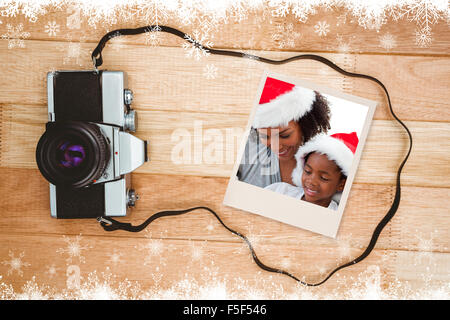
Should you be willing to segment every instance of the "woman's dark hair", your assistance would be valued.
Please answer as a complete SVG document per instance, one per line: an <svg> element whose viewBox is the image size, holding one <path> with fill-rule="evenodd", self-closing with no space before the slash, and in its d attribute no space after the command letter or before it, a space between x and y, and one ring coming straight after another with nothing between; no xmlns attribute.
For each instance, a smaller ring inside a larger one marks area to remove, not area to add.
<svg viewBox="0 0 450 320"><path fill-rule="evenodd" d="M305 143L309 140L316 135L320 133L326 133L330 128L330 111L327 99L323 95L316 91L314 91L316 97L311 110L304 115L297 122L301 129L303 137L303 143ZM252 141L258 141L257 129L252 127L250 131L249 139Z"/></svg>
<svg viewBox="0 0 450 320"><path fill-rule="evenodd" d="M319 92L315 91L316 97L311 110L307 113L300 119L297 121L299 124L302 131L304 141L302 142L306 142L316 135L320 133L326 133L330 128L330 111L327 99L322 95Z"/></svg>

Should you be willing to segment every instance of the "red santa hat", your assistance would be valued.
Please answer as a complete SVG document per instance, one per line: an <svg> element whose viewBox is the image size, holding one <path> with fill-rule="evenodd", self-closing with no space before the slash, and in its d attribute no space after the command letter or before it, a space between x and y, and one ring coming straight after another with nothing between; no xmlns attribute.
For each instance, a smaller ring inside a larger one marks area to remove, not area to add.
<svg viewBox="0 0 450 320"><path fill-rule="evenodd" d="M355 131L350 133L337 133L330 136L324 134L320 134L316 136L299 148L295 156L298 164L292 173L292 181L298 186L302 186L301 179L305 162L305 157L312 152L317 152L321 154L325 154L329 159L335 162L345 176L348 176L359 140Z"/></svg>
<svg viewBox="0 0 450 320"><path fill-rule="evenodd" d="M312 109L312 106L316 98L315 92L310 89L304 88L279 80L273 78L267 77L252 126L257 129L260 128L269 128L274 127L287 126L289 122L293 120L297 121Z"/></svg>

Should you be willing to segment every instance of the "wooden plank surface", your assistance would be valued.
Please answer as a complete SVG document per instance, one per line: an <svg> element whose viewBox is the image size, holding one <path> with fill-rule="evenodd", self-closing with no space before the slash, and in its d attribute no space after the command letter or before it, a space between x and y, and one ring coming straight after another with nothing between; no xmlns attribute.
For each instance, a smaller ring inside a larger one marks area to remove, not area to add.
<svg viewBox="0 0 450 320"><path fill-rule="evenodd" d="M207 288L208 280L215 284L224 282L233 295L248 298L252 294L258 293L263 298L286 298L286 294L295 292L296 286L291 285L293 280L282 275L261 273L244 247L239 243L217 242L213 241L165 240L142 238L138 242L127 238L106 236L96 237L82 235L66 236L55 235L37 236L32 235L8 236L1 235L0 239L5 245L19 249L23 256L22 276L15 272L8 277L18 286L25 286L27 277L39 270L39 276L36 282L49 285L56 289L63 290L67 285L66 270L78 270L84 278L98 270L97 264L105 265L113 275L129 274L127 281L140 284L142 292L150 291L142 288L157 288L156 297L161 297L167 289L177 290L171 294L196 298L201 292L202 286ZM324 261L322 253L295 245L284 245L282 249L277 245L265 244L265 250L257 252L262 261L273 266L283 267L296 275L304 275L306 281L317 282L332 268L336 266L336 260ZM376 250L366 261L343 271L319 289L310 289L309 293L317 293L320 297L320 291L325 290L332 295L333 290L343 290L358 282L363 285L366 279L350 280L353 274L364 274L369 267L369 271L384 281L395 281L396 254L402 256L405 261L409 256L395 251ZM125 283L125 279L108 279L106 275L98 274L99 280L87 286L90 290L110 285L114 288L115 282ZM68 250L68 241L73 241L80 245L81 251L78 256L71 256ZM433 253L433 260L440 264L448 262L448 255ZM177 279L187 279L190 284L187 288L183 286L177 287ZM244 292L232 290L239 285L246 284L248 291ZM56 274L49 274L47 270L53 265L57 266ZM419 272L427 269L425 262L415 268ZM410 273L406 279L411 280L411 286L417 285ZM3 256L7 256L9 252L2 247L0 252ZM273 290L282 286L286 287L286 292ZM439 276L442 280L446 277L445 272ZM114 254L118 255L119 259L111 259ZM379 260L384 260L385 265L379 265ZM131 264L127 261L137 261L141 262ZM33 266L28 266L29 261L33 261ZM83 285L89 281L81 279ZM114 250L110 245L114 242Z"/></svg>
<svg viewBox="0 0 450 320"><path fill-rule="evenodd" d="M136 134L140 138L150 140L150 161L135 171L145 173L174 174L230 177L248 119L248 115L231 115L200 112L174 112L143 110L136 108L139 118L139 128ZM422 186L449 187L449 181L438 179L449 174L448 157L450 127L447 122L406 121L406 125L410 128L414 139L413 155L405 167L404 185ZM45 129L44 125L47 120L46 106L28 105L3 105L2 110L2 152L0 156L0 164L5 167L26 168L36 168L35 157L35 147L40 136ZM396 122L385 120L374 120L367 141L355 180L361 183L394 184L398 166L405 155L408 144L406 133ZM181 133L190 134L191 151L184 160L183 154L177 151L176 146L182 142ZM211 151L212 155L200 154L219 139L223 147L218 151ZM227 136L227 129L236 134ZM199 157L203 159L198 163L193 160ZM203 142L197 143L195 138ZM429 136L434 137L430 142Z"/></svg>
<svg viewBox="0 0 450 320"><path fill-rule="evenodd" d="M220 212L224 221L245 234L250 231L267 243L292 244L299 243L328 246L339 245L339 241L293 227L256 215L250 215L243 211L221 205L228 181L226 178L202 177L174 175L168 179L166 175L144 174L133 174L132 180L142 199L129 217L120 220L134 222L143 221L152 213L166 209L177 209L199 205L209 206ZM17 177L4 183L1 190L4 195L10 190L17 190L2 201L1 210L9 210L10 216L0 217L0 227L4 233L23 234L23 225L21 218L24 208L32 208L27 218L27 231L33 234L66 234L70 229L72 234L98 235L102 233L96 222L90 220L80 221L48 219L49 193L47 184L37 169L22 169L0 168L1 176L12 176ZM419 250L422 238L426 239L435 232L440 233L435 238L428 251L448 252L449 235L445 231L445 222L449 217L449 212L439 200L449 196L448 188L404 187L401 209L387 229L388 237L380 239L377 248L384 249L411 250ZM370 239L370 235L377 223L384 215L393 199L394 188L390 186L371 184L357 184L353 186L339 233L342 238L351 236L349 247L357 249L365 246ZM207 240L240 242L236 237L222 229L214 217L205 211L198 211L176 219L165 218L152 224L152 234L158 238ZM423 234L418 234L414 229L420 229L421 222L428 213L436 217L427 227ZM142 238L141 234L120 233L116 236ZM36 199L26 197L31 194L36 195ZM166 227L170 220L170 230ZM154 192L159 189L167 192ZM407 214L413 210L415 215ZM25 186L23 180L28 182ZM365 223L361 224L363 218Z"/></svg>
<svg viewBox="0 0 450 320"><path fill-rule="evenodd" d="M358 23L359 19L343 8L334 8L328 11L320 8L314 13L308 16L307 23L303 23L293 15L288 15L284 17L274 17L268 8L262 10L254 9L240 20L230 19L225 24L212 16L202 15L195 17L192 24L183 23L176 15L171 15L158 22L161 24L180 28L184 32L191 35L197 30L207 37L205 39L212 41L215 48L238 48L250 50L295 51L375 53L394 55L399 54L418 55L449 56L448 45L450 38L445 21L431 25L432 43L428 46L420 46L415 43L415 22L405 18L395 21L391 18L385 20L382 25ZM135 28L148 25L157 24L156 20L145 20L142 15L135 14L132 19L121 18L116 15L117 19L114 24L104 23L97 24L95 28L89 25L88 17L84 16L80 9L65 7L61 9L48 8L44 19L39 19L35 22L31 22L23 16L17 15L13 21L24 25L24 30L30 31L30 39L42 39L54 41L76 41L96 43L107 32L122 28ZM162 34L157 37L156 45L161 46L177 46L180 42L178 38L172 35ZM134 37L124 38L117 38L113 40L124 44L136 43L153 45L146 36L139 35ZM325 22L328 26L328 31L324 36L319 36L315 27L320 22ZM59 32L50 35L46 26L49 20L59 26ZM382 39L387 33L390 37L389 46L383 45Z"/></svg>
<svg viewBox="0 0 450 320"><path fill-rule="evenodd" d="M433 43L428 48L414 45L414 23L406 19L396 22L389 20L377 29L366 29L344 11L320 10L304 24L292 17L272 17L269 12L254 11L243 21L213 25L208 35L215 48L227 48L275 59L285 58L301 53L319 53L347 70L374 76L388 87L395 112L411 130L414 140L413 150L402 176L402 199L398 212L382 233L372 254L363 262L339 272L319 288L303 288L288 277L264 272L256 267L243 241L228 232L206 211L196 211L182 217L157 219L146 232L131 234L123 232L105 233L95 220L58 220L50 218L48 184L37 170L34 156L36 144L47 120L46 72L57 70L78 70L91 68L90 52L105 32L121 27L134 27L149 23L143 17L92 28L84 16L77 28L68 28L68 17L77 10L52 8L33 24L24 16L1 18L0 35L7 33L7 24L20 25L31 35L24 40L24 48L7 49L11 39L0 39L0 63L3 73L0 84L0 298L99 297L190 298L337 298L372 297L399 298L448 297L450 256L449 211L445 201L450 197L449 135L450 35L446 22L433 24ZM365 80L344 77L317 62L299 61L280 66L265 65L257 61L211 55L199 61L186 57L181 39L162 34L156 47L143 36L112 39L104 51L105 69L126 71L135 96L133 104L139 115L137 137L150 140L150 161L132 174L133 185L142 198L129 216L120 220L137 224L156 211L205 205L215 209L227 225L248 236L261 260L269 265L283 268L306 281L319 281L335 267L361 254L369 242L372 232L393 201L396 171L407 150L407 136L388 111L386 97L377 85ZM328 238L250 213L224 206L222 202L243 131L247 123L263 70L285 74L379 102L336 240ZM203 157L201 163L174 163L173 152L179 132L190 133L193 146L199 124L204 135L203 152L215 137L223 138L222 157ZM197 25L184 25L174 16L165 22L191 34ZM330 31L320 38L314 28L320 21L327 21ZM392 48L383 47L381 37L389 33L394 40ZM55 36L46 31L46 25L53 21L61 28ZM293 45L283 42L292 22ZM213 76L206 74L208 64L218 68ZM230 131L232 140L225 140Z"/></svg>
<svg viewBox="0 0 450 320"><path fill-rule="evenodd" d="M104 50L105 70L126 70L129 80L129 86L135 93L134 105L139 109L170 111L207 112L230 114L249 114L255 100L255 96L263 71L267 70L282 74L288 73L292 76L379 102L374 119L391 119L383 93L377 85L367 80L345 77L326 66L314 61L297 61L279 66L268 65L251 60L211 55L199 61L185 56L185 51L177 47L159 47L151 48L142 45L113 44ZM447 58L433 57L336 54L323 54L328 58L344 68L345 70L374 75L389 88L394 109L400 118L405 120L446 121L450 119L449 103L446 95L449 84L448 76L450 68ZM27 47L15 53L15 58L2 61L6 74L0 81L2 87L1 98L3 103L19 104L46 104L46 73L52 70L76 70L82 68L92 68L89 52L96 46L92 44L49 41L27 41ZM253 54L276 59L291 57L296 53L260 51L254 51ZM218 69L214 79L208 79L204 74L206 65L215 65ZM6 40L0 40L0 51L2 55L10 54L11 50L7 49ZM385 66L383 73L377 73L380 65ZM32 54L35 59L26 59Z"/></svg>

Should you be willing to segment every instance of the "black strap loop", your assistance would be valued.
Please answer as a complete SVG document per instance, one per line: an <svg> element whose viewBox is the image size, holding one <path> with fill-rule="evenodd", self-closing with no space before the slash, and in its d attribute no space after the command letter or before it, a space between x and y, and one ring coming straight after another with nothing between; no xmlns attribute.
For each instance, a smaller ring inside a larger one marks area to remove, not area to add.
<svg viewBox="0 0 450 320"><path fill-rule="evenodd" d="M186 34L176 29L166 26L151 25L153 26L148 26L131 29L119 29L109 32L103 36L94 50L91 55L95 67L99 67L103 64L102 51L109 40L116 37L124 35L136 35L145 33L150 32L165 32L173 34L181 38L185 38Z"/></svg>
<svg viewBox="0 0 450 320"><path fill-rule="evenodd" d="M167 211L163 211L156 213L151 216L142 224L134 226L129 223L122 223L108 217L99 217L98 220L105 231L122 230L132 232L138 232L144 229L153 221L159 218L167 216L175 216L185 214L195 210L205 210L211 213L227 230L236 235L246 242L252 254L253 259L258 266L265 271L283 274L288 276L306 286L318 286L326 282L333 274L342 269L360 262L366 258L374 248L381 232L395 214L399 207L401 196L401 172L411 153L413 140L410 132L408 128L396 115L393 110L389 94L382 82L372 76L349 72L341 68L328 59L318 55L308 54L298 55L282 60L274 60L234 51L213 49L202 45L191 37L180 31L171 27L154 25L132 29L120 29L109 32L102 38L92 53L93 62L95 67L101 66L103 62L101 52L109 39L122 35L134 35L149 32L156 32L160 31L173 34L190 42L200 49L205 50L212 54L255 59L262 62L272 64L282 64L297 60L314 60L322 63L330 67L336 71L346 76L367 79L376 83L381 87L386 95L389 108L391 114L394 118L405 130L409 139L409 146L407 154L401 163L397 172L395 196L390 208L384 217L378 224L373 233L368 246L361 255L351 261L340 266L331 271L322 281L315 283L308 283L283 270L267 266L259 260L249 240L242 234L228 227L220 218L215 211L207 207L195 207L183 210Z"/></svg>

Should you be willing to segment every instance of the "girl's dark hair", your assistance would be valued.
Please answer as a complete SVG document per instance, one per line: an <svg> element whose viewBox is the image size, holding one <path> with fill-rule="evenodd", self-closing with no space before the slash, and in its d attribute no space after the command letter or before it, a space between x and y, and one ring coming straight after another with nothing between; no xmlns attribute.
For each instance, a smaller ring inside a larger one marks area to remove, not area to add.
<svg viewBox="0 0 450 320"><path fill-rule="evenodd" d="M337 165L337 167L340 173L340 180L343 179L347 179L347 176L343 173L341 168ZM311 154L316 152L317 151L313 151L304 156L304 162L306 165L306 161L307 163L309 157ZM319 154L321 154L320 151Z"/></svg>
<svg viewBox="0 0 450 320"><path fill-rule="evenodd" d="M300 119L297 121L299 124L302 131L304 141L302 142L306 142L316 135L320 133L326 133L330 128L330 111L327 99L322 95L319 92L315 91L316 97L311 110Z"/></svg>

